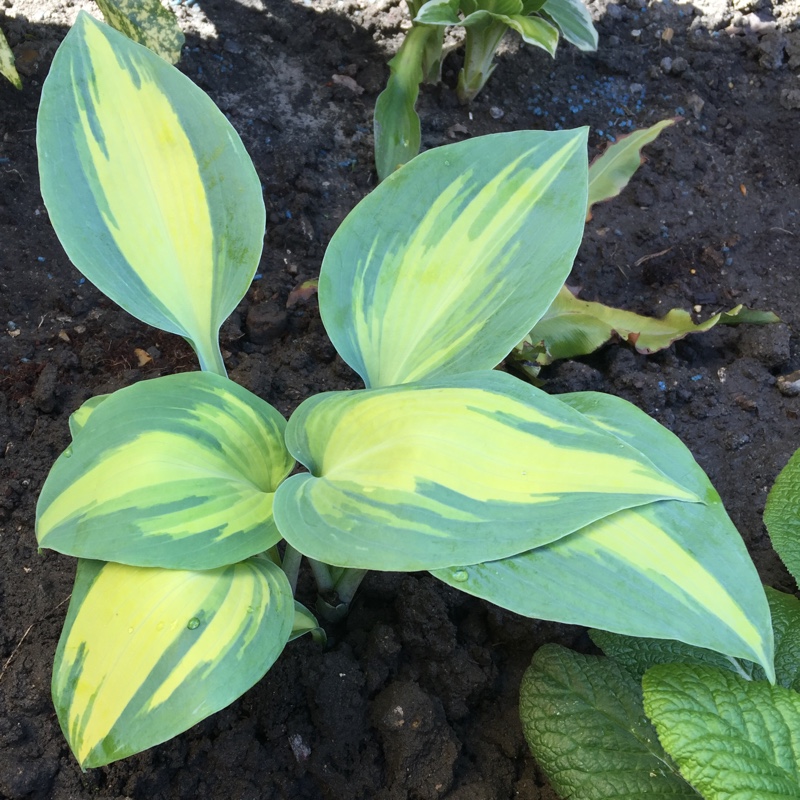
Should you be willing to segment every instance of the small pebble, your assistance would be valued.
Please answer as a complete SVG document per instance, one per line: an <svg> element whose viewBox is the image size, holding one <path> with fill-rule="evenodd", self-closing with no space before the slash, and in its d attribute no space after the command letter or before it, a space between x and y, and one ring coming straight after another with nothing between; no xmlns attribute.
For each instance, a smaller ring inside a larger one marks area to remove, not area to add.
<svg viewBox="0 0 800 800"><path fill-rule="evenodd" d="M502 109L496 106L492 106L489 112L491 117L496 120L502 119L506 113Z"/></svg>

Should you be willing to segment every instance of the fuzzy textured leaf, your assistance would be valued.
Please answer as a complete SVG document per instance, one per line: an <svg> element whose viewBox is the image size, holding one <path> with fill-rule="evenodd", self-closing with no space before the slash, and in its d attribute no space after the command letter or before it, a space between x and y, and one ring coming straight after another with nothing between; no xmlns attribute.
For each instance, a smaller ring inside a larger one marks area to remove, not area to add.
<svg viewBox="0 0 800 800"><path fill-rule="evenodd" d="M764 682L749 681L729 672L711 667L678 665L655 666L645 674L643 681L645 711L655 725L661 742L679 766L682 775L708 800L796 800L800 795L800 693Z"/></svg>
<svg viewBox="0 0 800 800"><path fill-rule="evenodd" d="M534 344L543 343L544 351L536 359L541 366L559 359L573 358L591 353L616 336L632 344L639 353L649 354L659 351L690 334L708 331L717 324L735 325L740 324L768 324L781 321L776 315L770 312L752 311L740 305L725 313L717 313L704 322L695 324L689 312L679 309L673 309L660 319L643 316L632 312L578 299L568 287L564 286L545 314L529 333L528 340Z"/></svg>
<svg viewBox="0 0 800 800"><path fill-rule="evenodd" d="M192 372L158 378L132 385L102 399L93 398L91 414L80 416L82 423L71 446L57 460L42 489L37 508L37 535L41 546L72 555L137 565L189 569L208 569L239 561L269 548L281 539L272 517L273 492L295 464L282 442L286 422L274 408L233 382L211 373Z"/></svg>
<svg viewBox="0 0 800 800"><path fill-rule="evenodd" d="M594 627L635 636L675 639L761 664L773 676L773 639L768 606L761 583L739 534L728 517L716 492L685 446L676 437L637 408L619 398L593 392L558 396L602 430L648 454L658 468L705 499L703 505L664 500L613 514L554 543L511 558L433 572L436 577L459 589L526 616Z"/></svg>
<svg viewBox="0 0 800 800"><path fill-rule="evenodd" d="M150 49L169 63L174 64L178 62L185 39L174 13L161 4L160 0L96 0L108 24L134 41Z"/></svg>
<svg viewBox="0 0 800 800"><path fill-rule="evenodd" d="M203 367L224 374L217 338L219 327L243 297L257 268L263 243L265 214L260 181L236 132L203 91L153 52L82 12L57 52L43 89L37 131L42 194L56 232L73 264L106 295L143 321L191 340Z"/></svg>
<svg viewBox="0 0 800 800"><path fill-rule="evenodd" d="M777 477L768 497L764 514L764 521L774 548L796 581L800 584L800 450L797 450Z"/></svg>
<svg viewBox="0 0 800 800"><path fill-rule="evenodd" d="M620 509L670 497L700 505L698 497L675 480L666 478L639 450L602 431L560 401L503 373L489 371L458 376L447 381L405 385L386 389L322 394L304 402L292 417L286 432L287 448L311 472L292 476L277 489L274 512L281 533L293 547L311 558L338 566L387 570L435 569L467 563L491 553L501 558L556 539Z"/></svg>
<svg viewBox="0 0 800 800"><path fill-rule="evenodd" d="M579 654L555 645L546 645L538 650L523 678L520 693L520 714L526 739L535 758L558 793L573 800L620 800L624 798L696 798L700 796L679 776L676 768L659 743L655 730L643 714L641 685L611 659Z"/></svg>
<svg viewBox="0 0 800 800"><path fill-rule="evenodd" d="M163 742L231 703L259 680L280 654L290 635L295 611L289 583L281 569L267 559L259 557L220 569L198 572L141 568L81 559L67 617L56 652L52 686L54 703L65 736L82 768L101 766Z"/></svg>
<svg viewBox="0 0 800 800"><path fill-rule="evenodd" d="M329 336L343 359L373 388L495 367L544 313L566 278L582 236L586 197L585 129L565 132L526 131L492 135L427 151L385 180L350 213L332 239L324 259L319 283L320 311Z"/></svg>

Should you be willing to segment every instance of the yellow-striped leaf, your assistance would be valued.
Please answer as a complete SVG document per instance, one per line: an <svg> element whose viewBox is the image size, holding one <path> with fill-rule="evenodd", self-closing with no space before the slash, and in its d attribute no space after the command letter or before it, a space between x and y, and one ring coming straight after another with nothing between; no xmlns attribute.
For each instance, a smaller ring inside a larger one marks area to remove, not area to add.
<svg viewBox="0 0 800 800"><path fill-rule="evenodd" d="M759 578L743 543L706 476L677 437L630 404L609 395L583 393L559 397L607 432L647 453L662 471L705 499L703 504L663 501L620 511L552 544L506 559L436 571L435 576L455 587L527 616L589 626L634 636L673 639L757 662L772 676L773 640L769 609Z"/></svg>
<svg viewBox="0 0 800 800"><path fill-rule="evenodd" d="M22 83L15 65L15 57L2 30L0 30L0 75L4 76L18 89L22 90Z"/></svg>
<svg viewBox="0 0 800 800"><path fill-rule="evenodd" d="M458 376L444 383L428 382L385 389L320 395L302 404L287 426L287 448L311 473L292 476L277 489L274 512L280 531L290 544L311 558L339 566L386 570L433 569L512 555L555 540L613 512L666 497L696 503L698 497L655 467L641 452L602 431L561 402L505 374L489 371Z"/></svg>
<svg viewBox="0 0 800 800"><path fill-rule="evenodd" d="M191 340L204 368L224 373L217 340L218 328L246 292L259 261L263 240L265 215L259 180L236 132L208 97L187 78L149 50L82 12L60 47L43 89L37 136L42 192L52 223L71 261L105 294L143 321Z"/></svg>
<svg viewBox="0 0 800 800"><path fill-rule="evenodd" d="M525 131L488 136L427 151L385 180L345 219L327 249L319 282L320 310L327 330L341 357L360 374L368 387L381 387L494 367L518 343L547 309L566 278L582 236L587 194L586 129L559 132Z"/></svg>
<svg viewBox="0 0 800 800"><path fill-rule="evenodd" d="M239 561L273 546L281 538L272 518L273 492L295 464L283 444L285 420L275 409L233 382L211 373L192 372L137 383L95 402L90 416L80 415L81 424L72 444L56 462L42 489L37 508L37 535L41 546L71 555L137 565L187 569L208 569Z"/></svg>
<svg viewBox="0 0 800 800"><path fill-rule="evenodd" d="M141 568L81 559L67 617L56 652L52 687L54 703L63 732L83 768L101 766L163 742L231 703L259 680L276 660L290 636L295 612L289 584L281 569L265 558L258 557L219 569L199 572Z"/></svg>

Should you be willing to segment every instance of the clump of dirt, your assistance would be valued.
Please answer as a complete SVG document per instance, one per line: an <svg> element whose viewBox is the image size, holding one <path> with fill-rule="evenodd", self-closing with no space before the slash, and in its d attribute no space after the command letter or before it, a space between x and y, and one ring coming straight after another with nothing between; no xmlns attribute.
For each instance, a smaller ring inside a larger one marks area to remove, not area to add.
<svg viewBox="0 0 800 800"><path fill-rule="evenodd" d="M149 377L196 368L191 350L176 338L141 325L106 300L72 268L54 236L38 191L34 125L39 93L55 49L81 7L96 11L87 0L5 0L0 22L17 56L24 92L0 83L0 286L0 796L11 798L272 798L500 800L554 798L527 752L517 714L517 686L535 648L552 641L586 650L590 644L580 629L517 617L450 589L427 575L371 574L346 621L331 628L327 651L304 639L292 644L263 680L232 706L164 745L109 767L81 773L63 740L49 697L50 668L74 575L74 560L37 550L33 527L36 498L52 461L68 443L67 417L87 398ZM600 50L590 55L562 45L556 61L508 36L488 87L468 109L458 105L452 90L460 64L457 52L445 62L444 85L422 89L423 147L502 130L591 126L591 155L624 133L670 116L683 118L648 148L648 159L622 197L595 209L571 278L588 298L659 316L671 307L693 308L702 317L740 303L777 312L785 323L765 328L714 329L649 358L615 344L588 358L554 365L546 373L548 391L600 390L631 400L682 437L711 477L749 547L763 580L787 592L795 588L766 540L761 521L766 492L798 443L799 398L782 392L777 378L800 367L796 322L800 298L800 169L796 149L800 87L798 2L627 0L622 4L598 0L590 5L600 32ZM213 98L239 131L263 181L269 221L263 261L251 290L222 330L230 376L287 414L303 399L322 390L355 388L358 383L326 338L313 297L286 307L290 291L317 274L326 244L345 214L373 187L371 113L405 26L406 11L395 0L248 0L236 4L204 0L173 6L188 38L180 68Z"/></svg>

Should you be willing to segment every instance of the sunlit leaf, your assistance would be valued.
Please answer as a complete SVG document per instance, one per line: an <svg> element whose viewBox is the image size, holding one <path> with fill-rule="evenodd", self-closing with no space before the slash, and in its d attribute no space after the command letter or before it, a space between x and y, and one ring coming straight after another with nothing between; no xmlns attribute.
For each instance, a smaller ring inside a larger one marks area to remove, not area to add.
<svg viewBox="0 0 800 800"><path fill-rule="evenodd" d="M57 53L43 88L37 138L42 193L51 221L70 259L95 285L126 310L148 323L191 340L203 367L224 374L217 338L219 327L244 295L256 270L262 249L265 217L260 182L236 132L210 99L191 81L152 52L82 12Z"/></svg>
<svg viewBox="0 0 800 800"><path fill-rule="evenodd" d="M511 558L433 572L435 576L457 588L527 616L583 625L631 635L677 640L759 663L770 676L774 676L772 627L764 591L742 539L728 517L716 492L689 452L676 437L637 408L618 398L594 392L558 396L602 429L647 454L658 468L705 499L703 505L669 500L620 511L554 543Z"/></svg>
<svg viewBox="0 0 800 800"><path fill-rule="evenodd" d="M495 367L547 309L568 274L583 231L586 196L585 130L560 132L524 131L484 137L427 151L383 182L350 213L334 236L325 255L319 283L320 310L327 332L343 359L360 374L370 388Z"/></svg>
<svg viewBox="0 0 800 800"><path fill-rule="evenodd" d="M22 83L15 65L15 57L2 30L0 30L0 73L5 77L18 89L22 90Z"/></svg>
<svg viewBox="0 0 800 800"><path fill-rule="evenodd" d="M160 0L97 0L98 5L108 24L134 41L147 47L172 64L177 63L180 57L185 38L178 24L174 13L161 4Z"/></svg>
<svg viewBox="0 0 800 800"><path fill-rule="evenodd" d="M696 504L697 496L655 468L639 450L602 431L561 402L503 373L488 371L454 377L445 382L429 382L376 390L322 394L304 402L291 418L286 435L287 448L311 472L290 477L276 492L274 512L281 533L292 546L309 557L329 564L367 569L418 570L473 563L479 558L504 557L559 538L617 510L669 497Z"/></svg>
<svg viewBox="0 0 800 800"><path fill-rule="evenodd" d="M675 123L677 119L666 119L648 128L639 130L619 138L617 142L609 145L592 163L589 168L589 209L595 204L619 195L642 163L641 151L643 147L655 140L665 128ZM548 0L547 9L553 1ZM574 0L580 4L581 0Z"/></svg>

